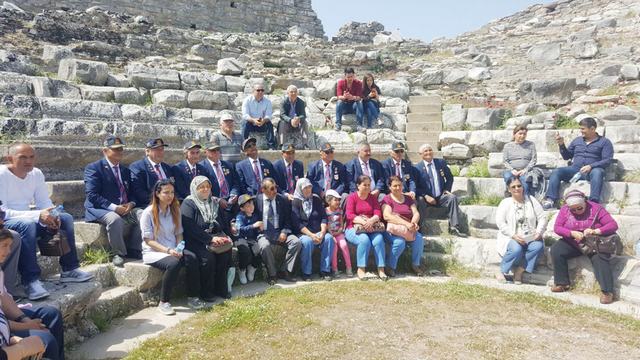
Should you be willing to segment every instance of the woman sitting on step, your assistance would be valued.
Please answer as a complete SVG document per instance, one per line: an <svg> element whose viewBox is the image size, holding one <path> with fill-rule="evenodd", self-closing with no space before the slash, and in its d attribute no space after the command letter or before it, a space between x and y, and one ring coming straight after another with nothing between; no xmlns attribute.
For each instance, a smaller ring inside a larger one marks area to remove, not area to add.
<svg viewBox="0 0 640 360"><path fill-rule="evenodd" d="M374 77L371 73L367 73L364 77L363 82L363 105L364 113L367 119L366 126L367 128L371 128L377 124L382 125L381 119L379 119L380 113L380 103L379 96L382 95L380 88L375 83Z"/></svg>
<svg viewBox="0 0 640 360"><path fill-rule="evenodd" d="M500 271L495 275L499 282L512 281L517 284L522 283L522 276L524 272L533 273L539 256L544 251L544 243L542 239L547 223L547 217L540 203L533 197L525 194L523 184L519 177L513 176L507 180L507 187L511 196L502 200L496 212L496 223L499 231L497 237L497 250L502 259L500 266Z"/></svg>
<svg viewBox="0 0 640 360"><path fill-rule="evenodd" d="M506 183L511 177L518 177L524 189L524 194L532 194L527 183L527 177L531 176L537 185L537 176L534 180L534 174L529 174L536 164L537 160L537 154L534 142L526 140L527 134L527 129L526 125L517 125L513 131L513 140L505 145L502 152L503 158L503 164L506 169L502 174Z"/></svg>
<svg viewBox="0 0 640 360"><path fill-rule="evenodd" d="M614 234L618 228L618 224L606 210L603 206L586 198L585 194L577 190L572 190L564 196L564 204L559 212L554 227L554 231L563 238L554 244L550 249L554 270L554 285L551 289L552 292L563 292L569 290L570 284L568 265L568 260L583 255L579 247L585 236L592 234L605 236ZM609 305L613 300L614 281L610 261L612 255L596 254L590 257L594 272L601 289L600 303Z"/></svg>

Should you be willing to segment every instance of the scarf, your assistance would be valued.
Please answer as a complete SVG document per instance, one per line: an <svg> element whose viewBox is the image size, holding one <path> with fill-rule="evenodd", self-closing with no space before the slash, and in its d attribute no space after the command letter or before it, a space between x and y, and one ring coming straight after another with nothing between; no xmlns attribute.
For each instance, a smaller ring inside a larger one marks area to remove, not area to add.
<svg viewBox="0 0 640 360"><path fill-rule="evenodd" d="M300 178L296 184L296 188L294 194L294 198L301 200L303 205L303 210L307 217L309 217L312 211L313 203L313 193L307 198L305 198L302 191L304 188L312 186L312 184L310 180L306 178Z"/></svg>
<svg viewBox="0 0 640 360"><path fill-rule="evenodd" d="M219 205L219 200L211 197L206 199L202 199L198 196L197 189L199 186L205 182L209 182L209 179L207 177L198 175L192 181L190 185L190 194L185 200L189 199L194 202L203 217L205 223L210 224L215 222L217 217Z"/></svg>

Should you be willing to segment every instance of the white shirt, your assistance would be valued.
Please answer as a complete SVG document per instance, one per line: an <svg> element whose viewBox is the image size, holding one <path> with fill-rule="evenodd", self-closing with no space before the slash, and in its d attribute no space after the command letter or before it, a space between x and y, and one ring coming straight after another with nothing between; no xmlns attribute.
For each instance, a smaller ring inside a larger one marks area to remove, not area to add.
<svg viewBox="0 0 640 360"><path fill-rule="evenodd" d="M432 183L434 187L433 192L434 197L438 197L441 193L439 182L437 175L437 171L434 163L423 160L423 162L427 171L427 174L429 174L429 166L431 169L431 173L433 176Z"/></svg>
<svg viewBox="0 0 640 360"><path fill-rule="evenodd" d="M26 218L38 223L40 215L40 210L52 207L53 204L49 197L49 191L46 184L44 175L39 168L34 168L29 172L24 179L19 178L10 171L6 165L0 165L0 200L3 203L2 208L6 211L6 215L5 219L20 218ZM36 210L30 210L33 203Z"/></svg>
<svg viewBox="0 0 640 360"><path fill-rule="evenodd" d="M105 157L105 159L109 165L110 168L115 178L117 176L121 184L124 184L122 180L121 173L121 169L119 165L115 165L108 160L109 159ZM109 210L115 212L116 209L119 205L111 203L108 207ZM118 166L118 172L117 175L114 169L115 166Z"/></svg>
<svg viewBox="0 0 640 360"><path fill-rule="evenodd" d="M155 171L155 166L158 165L159 165L159 170L163 177L163 179L166 179L167 177L163 170L163 167L161 165L154 162L148 157L147 158L148 160L154 169L154 173Z"/></svg>
<svg viewBox="0 0 640 360"><path fill-rule="evenodd" d="M264 225L265 230L267 227L268 220L269 204L269 200L270 200L267 196L263 196L263 216L262 220ZM275 229L279 229L279 219L277 207L276 198L275 197L272 201L271 200L274 212L274 216L273 220L274 226Z"/></svg>

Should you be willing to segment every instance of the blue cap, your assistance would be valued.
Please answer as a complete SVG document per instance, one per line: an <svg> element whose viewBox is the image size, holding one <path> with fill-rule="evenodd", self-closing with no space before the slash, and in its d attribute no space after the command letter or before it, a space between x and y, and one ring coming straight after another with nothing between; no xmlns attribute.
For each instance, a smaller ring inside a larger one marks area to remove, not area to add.
<svg viewBox="0 0 640 360"><path fill-rule="evenodd" d="M195 140L192 140L184 144L183 150L190 150L196 148L201 149L202 147L202 146L199 142Z"/></svg>
<svg viewBox="0 0 640 360"><path fill-rule="evenodd" d="M333 151L334 149L334 147L328 142L326 142L320 145L320 151L326 152L327 151Z"/></svg>
<svg viewBox="0 0 640 360"><path fill-rule="evenodd" d="M248 138L244 140L242 144L242 150L246 150L248 148L257 144L257 140L254 138Z"/></svg>
<svg viewBox="0 0 640 360"><path fill-rule="evenodd" d="M110 135L104 140L103 145L104 147L112 149L115 148L121 148L125 146L124 142L120 139L122 138L112 135Z"/></svg>
<svg viewBox="0 0 640 360"><path fill-rule="evenodd" d="M296 149L295 149L294 145L290 143L285 143L287 144L283 144L282 148L282 152L295 152Z"/></svg>
<svg viewBox="0 0 640 360"><path fill-rule="evenodd" d="M146 144L145 147L149 149L153 149L161 147L167 147L168 145L164 143L162 139L160 138L156 138L152 139L149 139Z"/></svg>

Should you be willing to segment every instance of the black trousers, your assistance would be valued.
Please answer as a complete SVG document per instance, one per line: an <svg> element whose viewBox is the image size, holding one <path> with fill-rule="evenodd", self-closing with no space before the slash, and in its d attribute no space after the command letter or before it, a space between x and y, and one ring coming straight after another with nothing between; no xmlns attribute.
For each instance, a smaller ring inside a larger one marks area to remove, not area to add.
<svg viewBox="0 0 640 360"><path fill-rule="evenodd" d="M563 240L560 240L551 246L550 250L552 258L554 270L554 281L556 285L570 285L568 265L568 260L582 255L579 249ZM593 267L595 276L603 292L613 293L614 289L614 281L610 262L611 257L607 255L601 255L597 254L589 257Z"/></svg>
<svg viewBox="0 0 640 360"><path fill-rule="evenodd" d="M244 270L246 269L248 265L252 265L254 268L258 268L260 264L261 260L260 256L255 256L251 248L256 244L256 239L246 239L243 238L236 240L235 245L237 249L238 253L238 265L239 269Z"/></svg>
<svg viewBox="0 0 640 360"><path fill-rule="evenodd" d="M187 293L189 297L197 297L200 290L200 274L198 260L196 256L192 251L185 249L183 252L183 256L179 259L173 256L168 256L149 265L164 271L162 282L160 299L162 302L166 302L170 301L171 293L174 287L181 267L186 267L187 273Z"/></svg>
<svg viewBox="0 0 640 360"><path fill-rule="evenodd" d="M199 280L200 278L199 295L202 298L210 298L215 295L223 297L228 294L227 277L228 270L231 260L231 250L221 254L216 254L207 250L205 245L197 241L188 241L185 247L196 255L199 265Z"/></svg>

